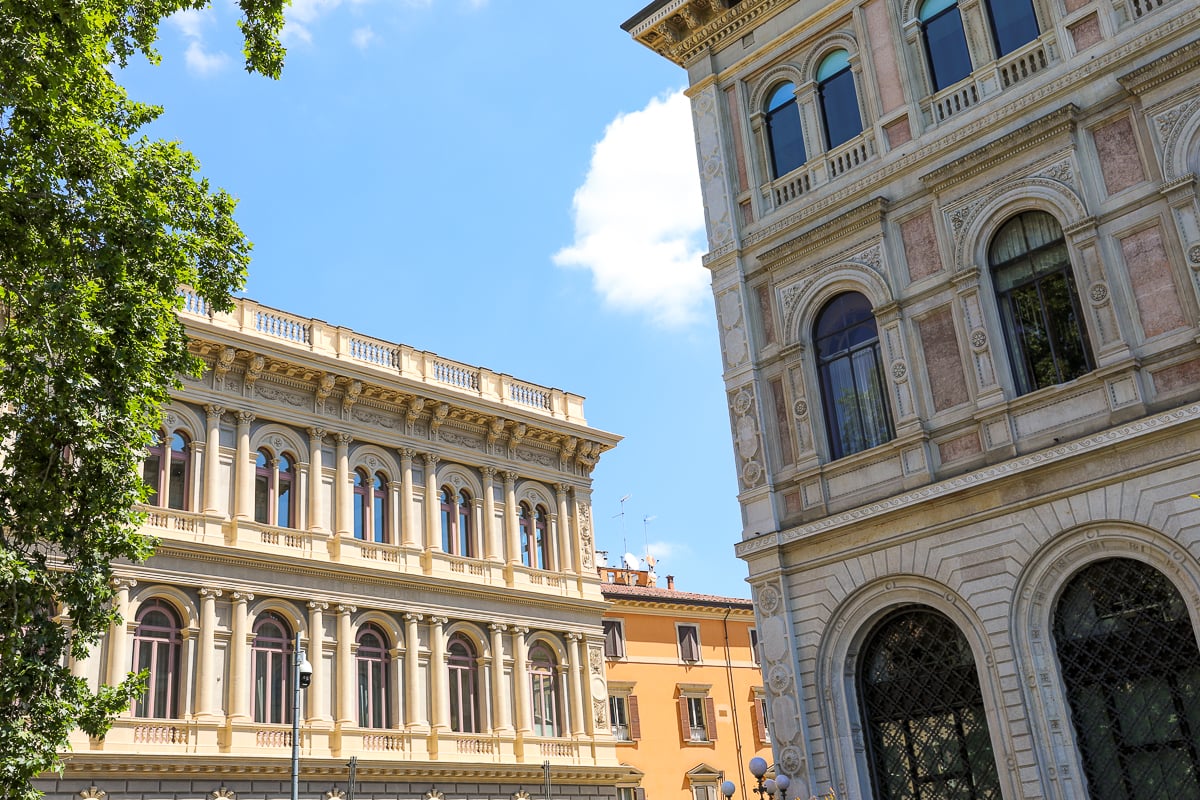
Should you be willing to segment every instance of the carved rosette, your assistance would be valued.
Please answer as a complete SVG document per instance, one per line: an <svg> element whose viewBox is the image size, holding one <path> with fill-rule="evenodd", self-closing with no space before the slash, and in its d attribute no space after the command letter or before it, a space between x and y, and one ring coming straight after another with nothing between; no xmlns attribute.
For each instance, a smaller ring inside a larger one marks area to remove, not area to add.
<svg viewBox="0 0 1200 800"><path fill-rule="evenodd" d="M758 486L763 477L763 467L759 460L762 449L760 434L756 420L754 397L750 386L735 391L731 396L730 403L735 450L738 455L740 464L739 471L743 487L749 489Z"/></svg>

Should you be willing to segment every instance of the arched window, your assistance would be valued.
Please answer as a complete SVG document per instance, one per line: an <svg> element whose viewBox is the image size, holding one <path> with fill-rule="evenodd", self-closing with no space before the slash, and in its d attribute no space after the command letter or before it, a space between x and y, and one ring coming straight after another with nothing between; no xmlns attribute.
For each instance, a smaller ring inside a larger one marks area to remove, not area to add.
<svg viewBox="0 0 1200 800"><path fill-rule="evenodd" d="M280 616L268 611L256 620L253 630L252 658L254 705L254 722L270 724L284 724L291 721L292 673L290 660L293 649L291 628Z"/></svg>
<svg viewBox="0 0 1200 800"><path fill-rule="evenodd" d="M534 510L535 551L533 565L539 569L545 570L550 568L550 545L548 527L548 514L544 506L538 505Z"/></svg>
<svg viewBox="0 0 1200 800"><path fill-rule="evenodd" d="M465 490L461 490L457 496L457 554L471 558L475 556L473 540L472 512L473 508L470 496Z"/></svg>
<svg viewBox="0 0 1200 800"><path fill-rule="evenodd" d="M1093 562L1070 579L1056 603L1053 623L1055 646L1091 798L1200 798L1200 651L1183 597L1165 575L1147 564L1129 559L1114 558Z"/></svg>
<svg viewBox="0 0 1200 800"><path fill-rule="evenodd" d="M365 625L358 632L356 654L359 707L358 720L361 728L387 728L391 726L390 713L390 657L386 637L376 625Z"/></svg>
<svg viewBox="0 0 1200 800"><path fill-rule="evenodd" d="M918 15L921 26L921 33L934 91L939 91L964 79L972 72L972 65L957 0L927 0L921 5Z"/></svg>
<svg viewBox="0 0 1200 800"><path fill-rule="evenodd" d="M894 434L886 394L877 328L868 299L859 293L847 292L833 298L818 315L814 335L822 399L831 457L835 459L871 448L891 440Z"/></svg>
<svg viewBox="0 0 1200 800"><path fill-rule="evenodd" d="M1043 211L1029 211L1015 217L1004 224L991 242L988 256L997 295L997 300L1017 392L1021 394L1072 380L1093 369L1092 357L1062 229L1055 218Z"/></svg>
<svg viewBox="0 0 1200 800"><path fill-rule="evenodd" d="M188 451L190 442L184 433L178 432L168 435L160 431L154 433L143 464L142 479L151 489L147 500L149 504L180 510L186 509L188 504L189 470ZM166 451L165 442L169 442L170 450Z"/></svg>
<svg viewBox="0 0 1200 800"><path fill-rule="evenodd" d="M457 536L458 520L458 514L456 504L456 493L448 486L443 486L439 494L442 536L442 551L449 553L456 553L458 544Z"/></svg>
<svg viewBox="0 0 1200 800"><path fill-rule="evenodd" d="M535 736L553 737L560 735L560 726L558 716L559 705L556 661L550 649L543 644L536 644L529 652L529 670L531 693L533 732Z"/></svg>
<svg viewBox="0 0 1200 800"><path fill-rule="evenodd" d="M1037 38L1039 34L1037 20L1031 0L986 0L993 37L998 57L1003 57Z"/></svg>
<svg viewBox="0 0 1200 800"><path fill-rule="evenodd" d="M179 718L180 659L181 637L179 618L173 608L157 599L144 604L139 610L134 635L133 672L148 671L147 690L136 701L133 712L135 717L152 718Z"/></svg>
<svg viewBox="0 0 1200 800"><path fill-rule="evenodd" d="M771 162L772 178L778 178L803 165L807 160L799 111L795 95L795 85L786 81L773 89L767 102L764 121Z"/></svg>
<svg viewBox="0 0 1200 800"><path fill-rule="evenodd" d="M372 524L374 535L374 540L378 543L391 542L390 523L387 501L388 489L388 477L382 473L376 473L372 483Z"/></svg>
<svg viewBox="0 0 1200 800"><path fill-rule="evenodd" d="M840 49L832 52L821 61L817 72L818 94L827 147L833 149L862 133L862 124L853 73L850 66L849 55L846 50Z"/></svg>
<svg viewBox="0 0 1200 800"><path fill-rule="evenodd" d="M1000 800L1001 792L977 672L971 650L960 630L945 615L925 607L909 607L893 613L879 623L864 642L858 670L859 691L875 795L882 800L919 800L923 798L960 798L964 800Z"/></svg>
<svg viewBox="0 0 1200 800"><path fill-rule="evenodd" d="M469 639L461 634L455 634L450 638L447 649L447 661L449 674L450 722L453 731L463 733L480 733L478 703L478 672L475 648Z"/></svg>
<svg viewBox="0 0 1200 800"><path fill-rule="evenodd" d="M256 522L284 527L293 527L295 523L295 476L292 456L283 453L275 459L268 450L258 450L255 472L254 513Z"/></svg>
<svg viewBox="0 0 1200 800"><path fill-rule="evenodd" d="M367 475L361 470L355 470L353 474L353 490L354 500L353 505L354 517L353 524L354 538L366 541L370 517L370 501Z"/></svg>
<svg viewBox="0 0 1200 800"><path fill-rule="evenodd" d="M534 543L533 512L529 505L524 502L520 502L518 510L518 522L521 560L524 565L529 566L534 565L533 550Z"/></svg>

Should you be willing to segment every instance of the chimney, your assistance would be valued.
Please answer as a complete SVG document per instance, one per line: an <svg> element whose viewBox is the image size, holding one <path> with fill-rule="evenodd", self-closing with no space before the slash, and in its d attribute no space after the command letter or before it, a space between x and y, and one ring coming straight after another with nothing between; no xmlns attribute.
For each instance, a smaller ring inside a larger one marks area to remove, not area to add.
<svg viewBox="0 0 1200 800"><path fill-rule="evenodd" d="M667 590L674 590L674 575L667 575Z"/></svg>

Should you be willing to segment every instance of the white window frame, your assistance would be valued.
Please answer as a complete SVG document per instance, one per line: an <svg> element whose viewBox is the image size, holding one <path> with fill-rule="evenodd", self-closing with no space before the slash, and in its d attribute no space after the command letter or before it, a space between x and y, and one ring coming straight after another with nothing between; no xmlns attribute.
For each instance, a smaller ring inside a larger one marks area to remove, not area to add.
<svg viewBox="0 0 1200 800"><path fill-rule="evenodd" d="M693 664L698 664L703 663L701 642L700 635L700 626L695 623L676 623L676 636L678 655L680 661L684 663ZM686 658L684 651L684 631L691 628L695 633L695 658Z"/></svg>
<svg viewBox="0 0 1200 800"><path fill-rule="evenodd" d="M626 639L624 627L624 620L620 619L603 618L602 625L604 629L604 655L606 660L624 660L626 657ZM609 641L608 633L610 624L616 630L616 654L610 654L608 645Z"/></svg>

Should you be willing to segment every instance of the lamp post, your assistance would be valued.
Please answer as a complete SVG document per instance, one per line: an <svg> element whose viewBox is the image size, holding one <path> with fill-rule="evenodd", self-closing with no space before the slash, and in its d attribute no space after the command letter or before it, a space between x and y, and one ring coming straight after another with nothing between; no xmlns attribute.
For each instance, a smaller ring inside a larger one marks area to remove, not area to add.
<svg viewBox="0 0 1200 800"><path fill-rule="evenodd" d="M312 666L308 661L304 652L300 648L300 635L297 628L294 641L292 678L293 690L291 784L291 800L298 800L299 754L299 724L301 689L306 688L310 685L312 676Z"/></svg>
<svg viewBox="0 0 1200 800"><path fill-rule="evenodd" d="M755 757L750 760L748 767L751 774L755 779L756 785L751 790L759 796L759 800L775 800L778 793L778 800L787 800L787 791L791 782L787 775L777 772L773 778L764 778L770 768L764 758ZM730 800L735 792L736 788L735 784L729 780L724 780L721 785L721 791L726 800Z"/></svg>

